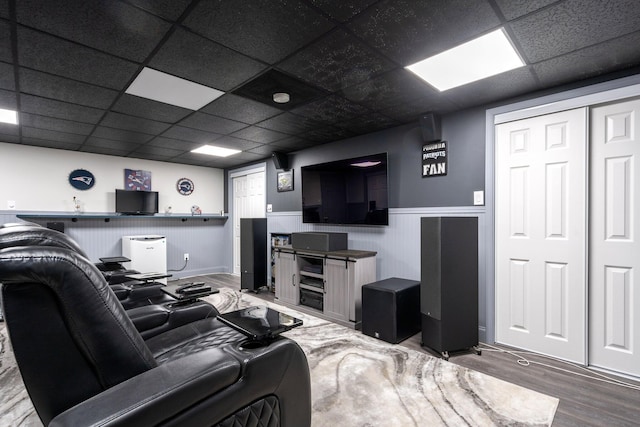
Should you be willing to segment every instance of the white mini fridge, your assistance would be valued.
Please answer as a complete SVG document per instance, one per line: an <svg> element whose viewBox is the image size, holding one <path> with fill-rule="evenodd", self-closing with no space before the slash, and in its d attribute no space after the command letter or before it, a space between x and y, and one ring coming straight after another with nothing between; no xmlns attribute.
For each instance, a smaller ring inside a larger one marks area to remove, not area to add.
<svg viewBox="0 0 640 427"><path fill-rule="evenodd" d="M140 235L136 236L122 236L122 256L129 258L132 262L124 263L125 268L136 270L142 273L149 273L154 272L166 274L167 270L166 236L157 235ZM166 284L168 279L162 279L157 281Z"/></svg>

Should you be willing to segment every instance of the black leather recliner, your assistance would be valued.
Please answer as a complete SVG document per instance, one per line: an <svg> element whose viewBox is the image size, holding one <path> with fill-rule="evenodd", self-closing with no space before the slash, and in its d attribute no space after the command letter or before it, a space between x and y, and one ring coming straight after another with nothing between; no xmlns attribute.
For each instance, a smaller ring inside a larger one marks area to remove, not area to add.
<svg viewBox="0 0 640 427"><path fill-rule="evenodd" d="M40 246L36 247L13 247L0 250L0 275L6 323L16 360L31 399L43 423L52 426L249 426L309 427L311 414L309 370L305 355L294 341L281 337L263 346L248 345L244 336L215 319L206 319L171 330L144 341L101 274L88 260L70 249Z"/></svg>
<svg viewBox="0 0 640 427"><path fill-rule="evenodd" d="M162 292L163 284L143 284L135 282L133 283L122 283L110 286L143 338L147 339L165 331L191 322L209 317L216 317L219 313L214 306L203 301L192 301L188 304L178 303L176 299ZM76 242L65 234L34 224L11 224L13 225L0 227L0 249L9 247L24 246L48 246L66 248L84 256L84 252Z"/></svg>
<svg viewBox="0 0 640 427"><path fill-rule="evenodd" d="M75 251L83 256L88 257L84 251L75 241L65 234L58 231L46 228L34 223L24 222L26 223L10 223L0 226L0 249L5 247L38 245L64 247ZM112 271L101 271L121 302L126 309L138 307L150 304L158 304L176 301L160 290L163 285L159 283L150 284L139 281L126 279L124 273L113 278ZM102 263L97 264L99 271Z"/></svg>
<svg viewBox="0 0 640 427"><path fill-rule="evenodd" d="M101 262L95 263L96 267L100 270L107 280L108 284L117 284L127 282L131 280L126 275L140 273L139 271L134 270L125 268L122 264L125 262L131 261L123 256L122 259L127 259L127 261L109 262L103 262L101 257Z"/></svg>

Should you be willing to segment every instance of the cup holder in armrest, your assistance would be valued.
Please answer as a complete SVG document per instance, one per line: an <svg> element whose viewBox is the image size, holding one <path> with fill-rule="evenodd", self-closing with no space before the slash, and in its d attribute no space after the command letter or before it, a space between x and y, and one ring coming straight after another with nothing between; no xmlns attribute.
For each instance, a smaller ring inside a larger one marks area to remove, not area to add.
<svg viewBox="0 0 640 427"><path fill-rule="evenodd" d="M264 340L249 339L242 341L238 346L239 350L249 350L264 347L268 345L273 340Z"/></svg>

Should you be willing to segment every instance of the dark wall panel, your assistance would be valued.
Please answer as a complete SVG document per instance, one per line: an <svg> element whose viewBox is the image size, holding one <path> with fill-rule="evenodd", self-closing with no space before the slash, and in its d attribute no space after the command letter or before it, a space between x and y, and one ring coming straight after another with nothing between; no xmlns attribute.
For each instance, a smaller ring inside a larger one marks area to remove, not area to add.
<svg viewBox="0 0 640 427"><path fill-rule="evenodd" d="M480 108L455 113L442 117L442 139L448 141L448 172L446 176L421 178L421 166L422 134L419 122L370 134L339 141L308 149L289 155L289 165L294 171L294 191L290 192L278 193L276 189L276 172L273 162L267 162L267 203L273 204L273 212L301 211L301 191L302 185L300 171L302 166L386 151L389 155L389 202L391 208L466 206L473 205L473 191L484 190L485 120L485 110Z"/></svg>

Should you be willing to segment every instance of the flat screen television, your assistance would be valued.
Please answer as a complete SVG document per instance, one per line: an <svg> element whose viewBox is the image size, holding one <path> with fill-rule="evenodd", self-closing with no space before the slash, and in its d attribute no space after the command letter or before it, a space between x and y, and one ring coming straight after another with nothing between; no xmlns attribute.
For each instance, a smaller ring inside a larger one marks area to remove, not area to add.
<svg viewBox="0 0 640 427"><path fill-rule="evenodd" d="M116 189L115 192L115 212L130 215L152 215L158 212L158 192L150 191L132 191Z"/></svg>
<svg viewBox="0 0 640 427"><path fill-rule="evenodd" d="M303 223L337 224L344 225L388 225L388 165L387 152L371 155L301 167Z"/></svg>

